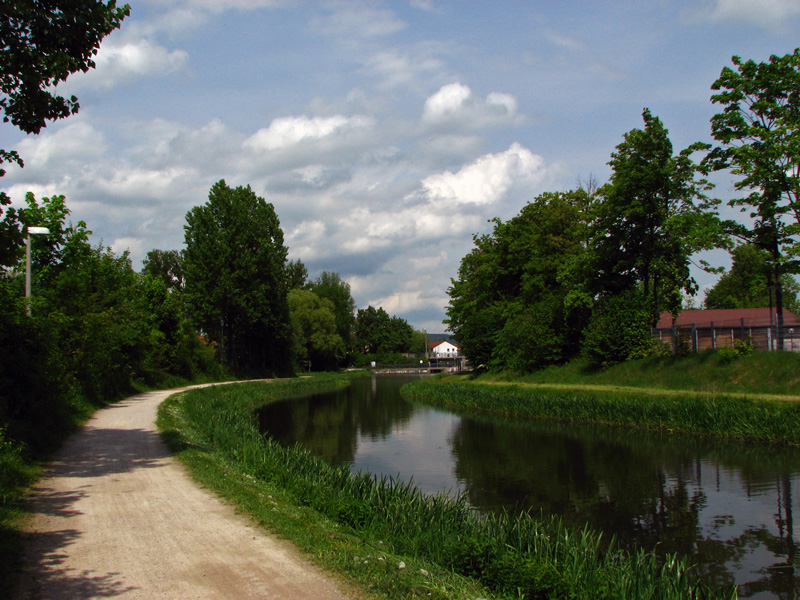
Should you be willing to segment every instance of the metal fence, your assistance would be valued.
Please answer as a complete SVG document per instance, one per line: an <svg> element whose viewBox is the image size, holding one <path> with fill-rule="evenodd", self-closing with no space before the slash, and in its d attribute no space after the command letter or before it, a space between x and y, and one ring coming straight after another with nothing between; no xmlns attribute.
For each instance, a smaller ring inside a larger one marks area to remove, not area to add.
<svg viewBox="0 0 800 600"><path fill-rule="evenodd" d="M699 324L695 323L678 325L667 328L652 328L650 334L675 348L679 346L694 352L725 347L733 347L736 341L749 341L756 350L765 351L779 350L779 342L776 325L746 323L744 318L738 322L706 323ZM783 349L787 351L800 352L800 326L783 327L784 343Z"/></svg>

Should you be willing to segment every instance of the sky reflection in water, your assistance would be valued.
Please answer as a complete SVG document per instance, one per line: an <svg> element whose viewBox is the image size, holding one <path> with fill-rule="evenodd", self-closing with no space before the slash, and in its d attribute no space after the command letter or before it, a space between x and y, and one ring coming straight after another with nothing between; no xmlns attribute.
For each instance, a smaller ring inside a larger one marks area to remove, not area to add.
<svg viewBox="0 0 800 600"><path fill-rule="evenodd" d="M283 443L299 442L330 462L350 464L352 469L413 480L424 493L466 491L471 504L482 510L527 510L557 514L578 527L587 523L609 535L614 534L626 547L638 546L689 555L710 582L720 585L739 584L741 598L796 598L800 587L800 577L795 571L798 530L793 518L800 493L800 452L783 448L715 443L690 437L664 436L648 432L572 426L546 422L521 424L510 421L462 417L425 406L408 404L399 397L399 388L408 378L388 377L358 379L349 389L265 407L261 415L262 429Z"/></svg>

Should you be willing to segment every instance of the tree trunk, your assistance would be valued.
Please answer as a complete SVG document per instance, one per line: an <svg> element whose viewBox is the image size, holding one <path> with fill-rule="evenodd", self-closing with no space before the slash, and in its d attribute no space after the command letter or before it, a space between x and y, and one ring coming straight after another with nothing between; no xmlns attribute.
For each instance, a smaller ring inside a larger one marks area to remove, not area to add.
<svg viewBox="0 0 800 600"><path fill-rule="evenodd" d="M784 350L784 327L783 308L782 285L781 276L780 272L776 272L775 292L776 292L776 317L777 339L777 349L780 351ZM778 271L778 269L776 265L776 271Z"/></svg>

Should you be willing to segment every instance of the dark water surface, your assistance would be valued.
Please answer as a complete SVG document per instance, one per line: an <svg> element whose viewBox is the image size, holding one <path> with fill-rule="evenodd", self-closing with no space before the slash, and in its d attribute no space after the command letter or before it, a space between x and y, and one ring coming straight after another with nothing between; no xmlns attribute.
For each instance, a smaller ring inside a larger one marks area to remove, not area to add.
<svg viewBox="0 0 800 600"><path fill-rule="evenodd" d="M300 443L329 462L351 465L351 469L413 480L424 493L465 491L471 504L481 510L529 510L560 514L566 522L581 526L587 523L609 536L614 534L625 547L637 546L689 556L711 584L738 584L740 597L795 599L800 593L800 573L796 570L799 527L792 520L800 498L800 451L761 445L723 444L695 438L598 427L582 427L543 422L520 424L512 421L461 417L442 410L403 401L398 389L411 379L400 375L357 379L345 390L265 406L260 415L262 430L284 444Z"/></svg>

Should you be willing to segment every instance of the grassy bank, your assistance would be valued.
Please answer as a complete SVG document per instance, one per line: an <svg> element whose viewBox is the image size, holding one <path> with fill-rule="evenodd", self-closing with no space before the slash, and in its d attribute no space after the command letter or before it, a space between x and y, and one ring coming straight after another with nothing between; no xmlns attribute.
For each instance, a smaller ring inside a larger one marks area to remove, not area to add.
<svg viewBox="0 0 800 600"><path fill-rule="evenodd" d="M647 553L628 554L603 543L593 531L571 531L555 519L505 515L481 517L469 510L463 498L427 497L408 484L351 473L344 467L332 467L299 448L286 449L260 435L252 410L259 405L343 383L336 375L316 378L194 390L174 396L161 406L159 424L165 436L199 480L251 513L263 526L291 540L329 570L336 572L367 593L382 598L704 598L714 596L693 581L685 562L669 558L663 565ZM734 597L734 592L720 593L716 597Z"/></svg>
<svg viewBox="0 0 800 600"><path fill-rule="evenodd" d="M759 352L737 357L724 353L708 351L684 357L651 358L624 362L601 369L591 369L584 362L576 361L563 366L552 367L521 377L513 375L483 375L478 381L509 380L527 383L570 385L605 385L667 390L689 391L712 395L718 394L791 396L800 399L800 353L782 352Z"/></svg>
<svg viewBox="0 0 800 600"><path fill-rule="evenodd" d="M453 376L422 380L405 387L402 392L408 398L460 410L517 416L527 418L545 418L568 422L632 427L665 432L695 434L736 441L800 445L800 356L788 353L757 353L728 360L716 353L704 353L684 358L632 360L603 370L591 370L579 362L521 377L508 374L485 374L476 378Z"/></svg>

